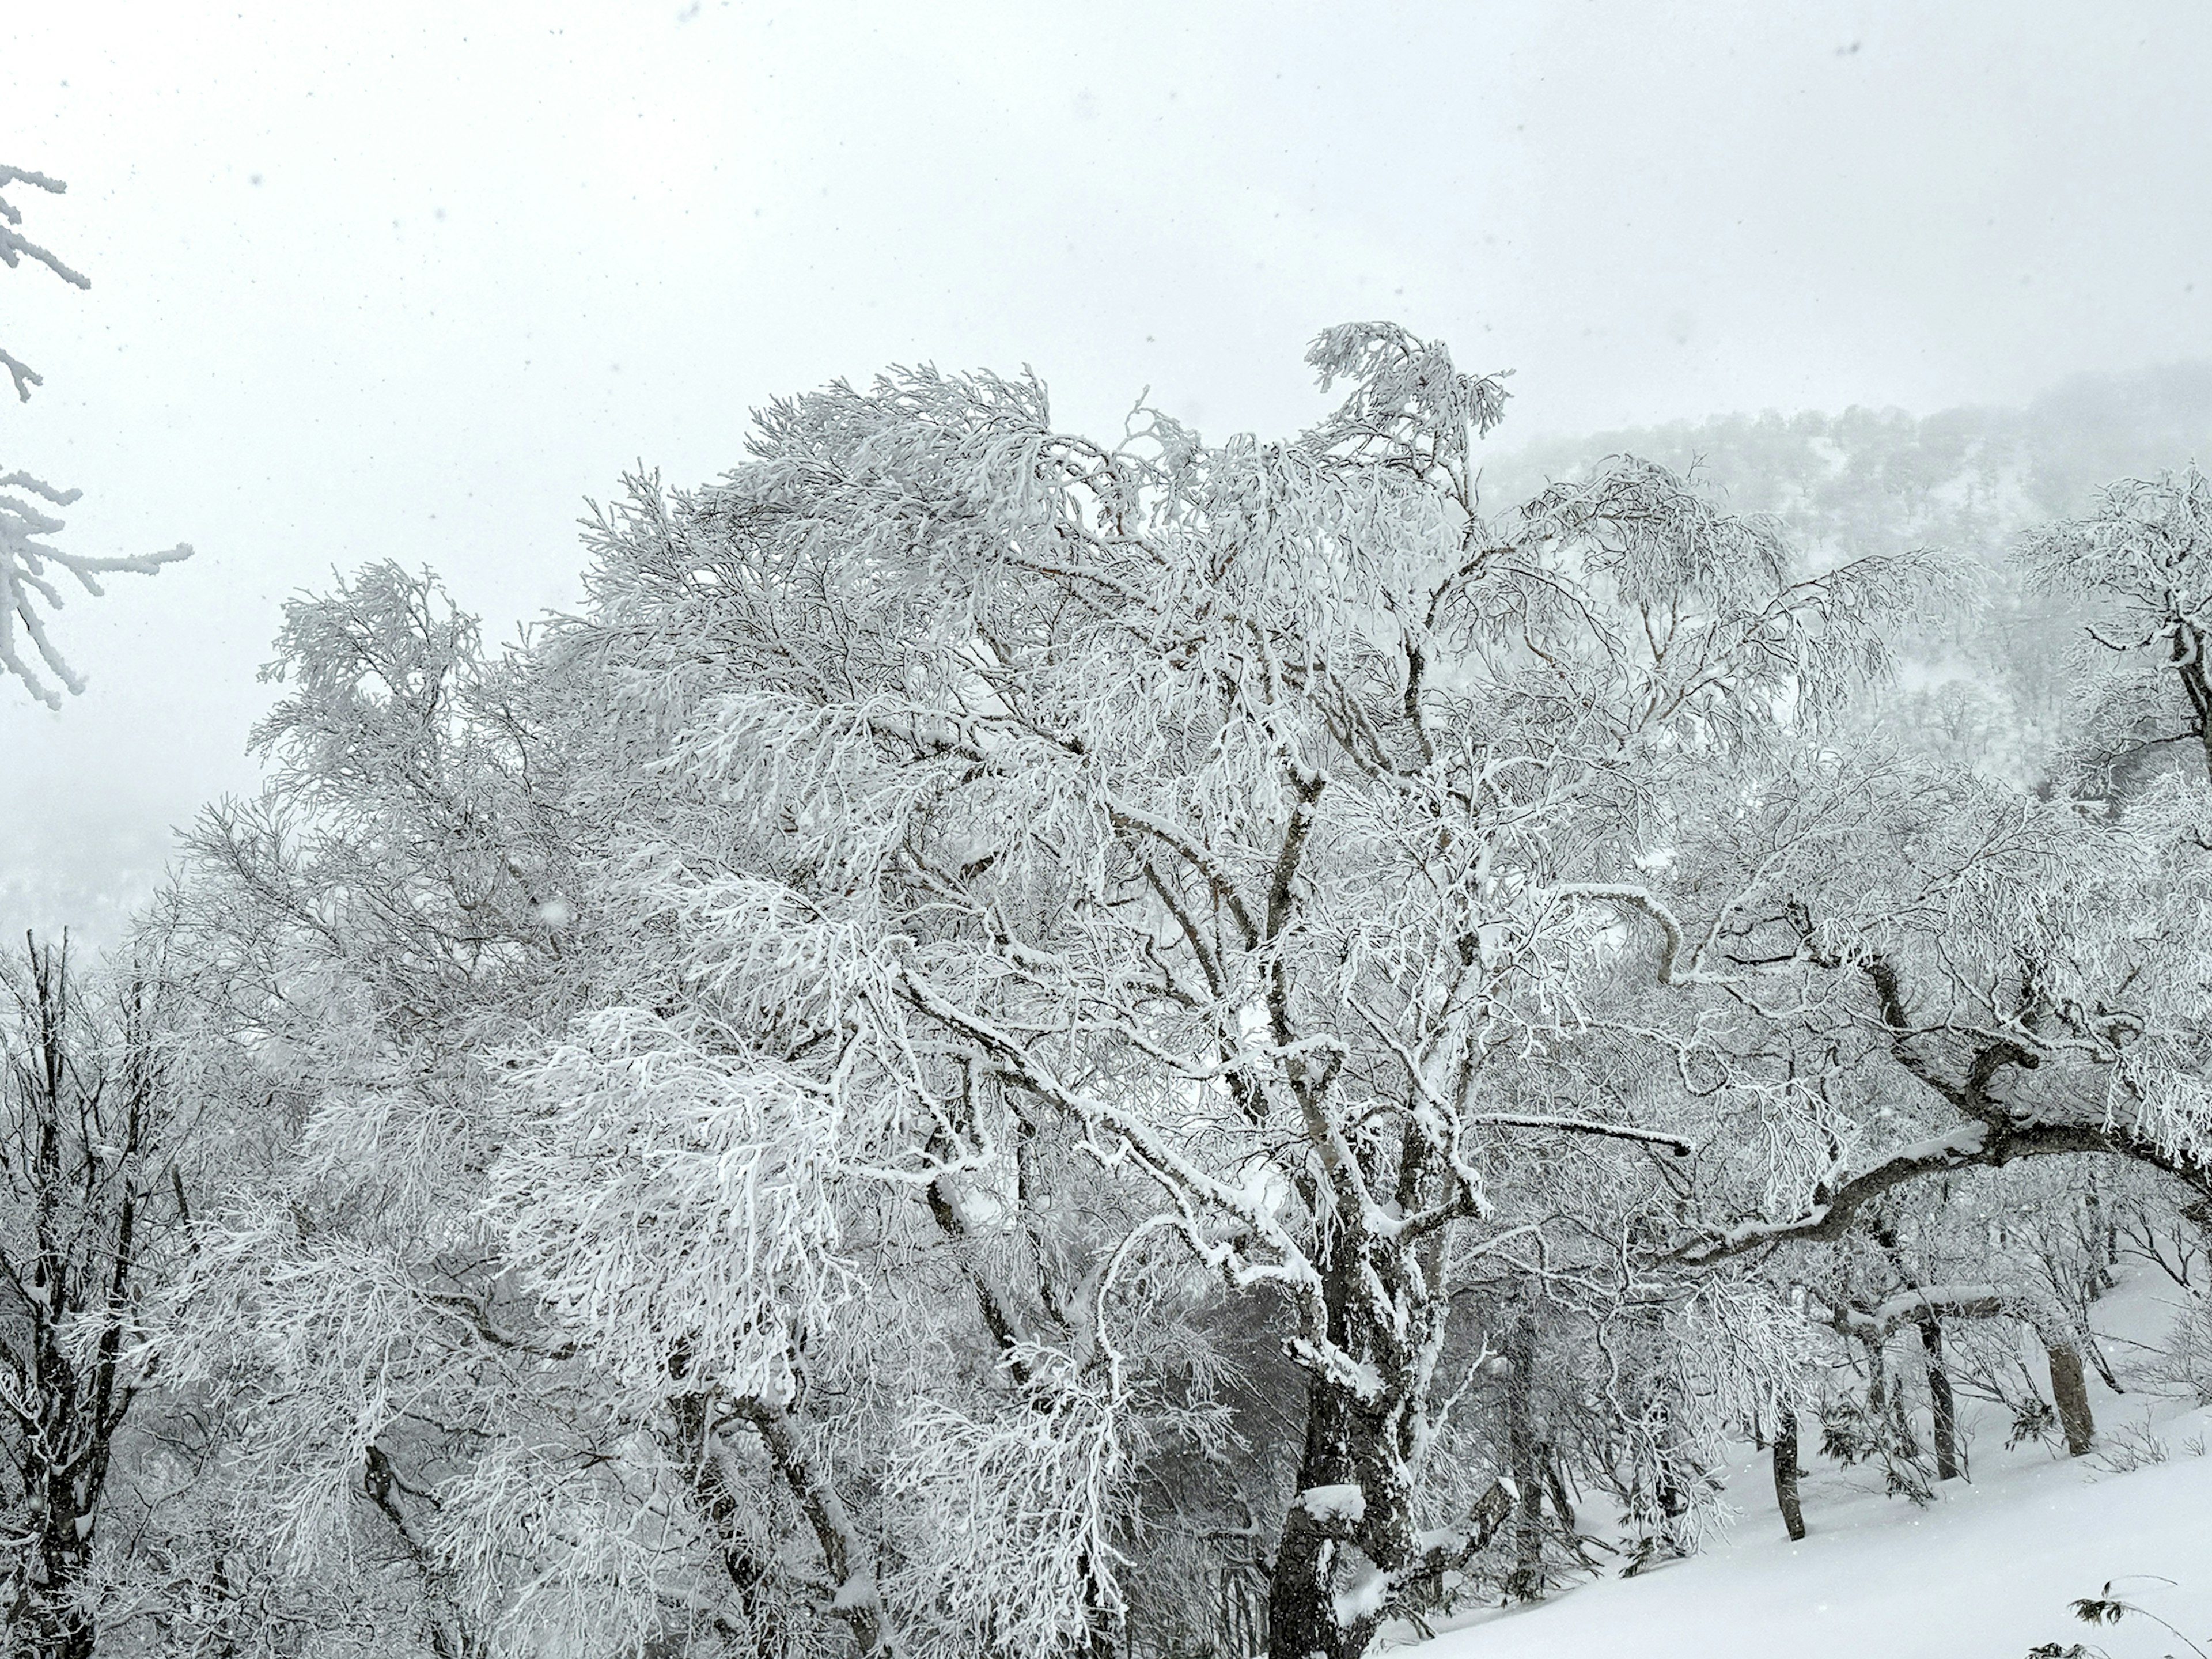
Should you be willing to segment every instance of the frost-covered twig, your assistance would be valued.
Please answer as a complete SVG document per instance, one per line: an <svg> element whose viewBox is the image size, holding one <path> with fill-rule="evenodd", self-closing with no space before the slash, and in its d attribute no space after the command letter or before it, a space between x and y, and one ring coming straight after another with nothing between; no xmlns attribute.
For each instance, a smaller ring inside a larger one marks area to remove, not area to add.
<svg viewBox="0 0 2212 1659"><path fill-rule="evenodd" d="M95 597L102 592L96 575L126 571L150 574L161 565L190 557L192 549L185 544L154 555L102 559L64 552L38 538L60 531L63 523L36 504L64 507L77 500L80 491L60 490L21 471L0 477L0 670L19 680L34 697L58 710L62 695L43 680L15 637L17 623L42 665L72 695L81 694L84 684L50 638L37 606L58 610L64 601L48 571L65 572ZM27 258L78 289L89 289L88 278L21 233L21 212L0 195L0 264L15 270ZM0 191L17 182L58 195L66 190L64 183L40 173L0 165ZM44 384L40 374L11 354L0 349L0 365L5 366L21 401L28 402L31 386Z"/></svg>
<svg viewBox="0 0 2212 1659"><path fill-rule="evenodd" d="M28 240L21 233L21 213L0 194L0 264L15 270L25 258L43 265L65 282L82 289L88 289L90 281L44 246ZM0 191L19 182L56 195L65 192L65 184L44 174L0 164ZM0 350L0 360L8 368L21 401L28 402L31 386L43 383L40 376L11 355Z"/></svg>
<svg viewBox="0 0 2212 1659"><path fill-rule="evenodd" d="M0 668L21 681L33 696L54 708L61 707L61 693L45 682L16 636L17 625L40 664L72 695L82 694L85 682L71 667L50 636L40 608L59 609L64 602L56 578L64 573L95 598L104 592L98 576L114 573L154 574L162 566L191 557L192 549L185 544L155 554L101 558L68 552L41 538L60 531L64 523L40 506L66 507L79 499L80 491L58 489L27 473L19 471L0 477Z"/></svg>

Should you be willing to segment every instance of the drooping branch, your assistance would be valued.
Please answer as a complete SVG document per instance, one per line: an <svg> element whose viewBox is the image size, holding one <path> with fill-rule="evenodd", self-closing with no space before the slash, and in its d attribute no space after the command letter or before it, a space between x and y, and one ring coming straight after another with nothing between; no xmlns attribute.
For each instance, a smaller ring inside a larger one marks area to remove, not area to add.
<svg viewBox="0 0 2212 1659"><path fill-rule="evenodd" d="M81 289L89 289L89 280L44 246L31 241L21 233L21 213L0 195L0 264L15 270L26 258L44 266L64 282ZM66 184L40 173L0 165L0 191L19 182L57 196L65 192ZM21 402L29 402L31 386L43 384L41 376L7 352L0 350L0 362L9 371Z"/></svg>
<svg viewBox="0 0 2212 1659"><path fill-rule="evenodd" d="M31 661L34 658L72 695L81 694L84 684L50 638L41 611L58 610L64 603L57 579L64 573L94 597L102 593L99 575L123 571L152 574L162 566L191 556L185 544L150 555L103 558L64 552L41 538L62 529L63 522L45 509L74 503L79 492L58 489L21 471L0 477L0 675L14 677L37 699L58 710L62 694L46 684ZM88 278L21 234L21 213L0 195L0 264L15 270L27 258L79 289L89 289ZM41 173L0 165L0 191L19 182L57 195L65 191L64 184ZM21 401L28 402L31 387L43 383L38 373L3 349L0 357ZM15 634L19 624L27 646L19 646Z"/></svg>

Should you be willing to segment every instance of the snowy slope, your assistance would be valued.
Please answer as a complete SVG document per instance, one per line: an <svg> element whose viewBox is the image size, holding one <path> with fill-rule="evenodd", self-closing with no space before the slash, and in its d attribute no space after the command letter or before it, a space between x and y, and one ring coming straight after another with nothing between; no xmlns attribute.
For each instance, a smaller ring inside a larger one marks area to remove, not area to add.
<svg viewBox="0 0 2212 1659"><path fill-rule="evenodd" d="M1831 1508L1803 1543L1789 1544L1769 1512L1747 1515L1730 1545L1632 1580L1603 1579L1542 1606L1486 1615L1480 1622L1399 1654L1412 1659L2020 1659L2038 1642L2092 1640L2118 1659L2187 1651L2172 1637L2137 1618L2094 1634L2070 1616L2068 1603L2105 1583L2204 1642L2212 1625L2212 1460L2183 1458L2126 1475L2094 1477L2081 1468L2053 1465L1984 1480L1923 1512L1868 1494L1840 1513ZM2149 1574L2176 1580L2173 1588L2136 1576Z"/></svg>
<svg viewBox="0 0 2212 1659"><path fill-rule="evenodd" d="M2073 1618L2069 1604L2112 1581L2114 1593L2160 1615L2212 1653L2212 1459L2198 1450L2212 1439L2212 1415L2130 1395L2118 1399L2100 1387L2094 1390L2102 1443L2150 1418L2171 1461L2121 1474L2035 1447L2004 1451L2001 1427L1982 1426L1972 1484L1947 1483L1941 1501L1922 1510L1869 1489L1874 1481L1816 1462L1804 1487L1809 1537L1789 1543L1774 1511L1763 1462L1747 1459L1729 1481L1729 1497L1742 1512L1729 1538L1700 1558L1666 1565L1629 1581L1607 1577L1533 1607L1480 1612L1435 1641L1395 1649L1390 1659L2022 1659L2035 1644L2086 1642L2119 1659L2190 1655L2185 1644L2143 1618L2093 1631Z"/></svg>

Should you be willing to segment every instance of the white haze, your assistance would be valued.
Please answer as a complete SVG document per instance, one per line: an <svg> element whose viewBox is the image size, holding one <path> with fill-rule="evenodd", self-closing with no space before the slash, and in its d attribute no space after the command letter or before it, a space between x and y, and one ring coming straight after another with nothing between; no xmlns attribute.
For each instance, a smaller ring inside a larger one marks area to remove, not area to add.
<svg viewBox="0 0 2212 1659"><path fill-rule="evenodd" d="M33 270L0 273L0 342L46 374L33 403L0 409L0 464L86 489L66 535L88 553L197 544L193 562L69 608L59 631L92 689L56 716L0 688L0 922L109 930L166 856L167 830L212 793L251 784L242 739L267 694L253 679L286 594L375 556L436 565L464 601L502 625L574 599L578 512L640 459L681 483L707 478L738 458L750 404L896 361L1038 368L1068 424L1110 430L1141 389L1211 433L1293 428L1316 412L1298 355L1325 324L1385 315L1451 342L1468 367L1516 369L1509 440L1746 409L2017 402L2067 374L2205 356L2212 222L2197 209L2212 114L2201 94L2212 15L2197 6L1620 4L951 6L531 4L16 6L9 17L0 159L68 179L66 198L21 195L29 230L94 278L82 295Z"/></svg>

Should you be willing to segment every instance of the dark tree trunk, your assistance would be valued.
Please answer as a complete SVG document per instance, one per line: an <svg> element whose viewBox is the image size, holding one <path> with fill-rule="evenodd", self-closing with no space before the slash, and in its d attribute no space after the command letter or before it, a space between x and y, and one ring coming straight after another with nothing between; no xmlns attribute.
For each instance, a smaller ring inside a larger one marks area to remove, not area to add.
<svg viewBox="0 0 2212 1659"><path fill-rule="evenodd" d="M707 1530L708 1542L719 1556L752 1639L765 1651L771 1650L780 1638L778 1609L774 1598L774 1586L767 1584L770 1566L754 1554L744 1540L740 1494L732 1487L713 1442L713 1402L706 1395L684 1395L672 1402L671 1412L684 1479Z"/></svg>
<svg viewBox="0 0 2212 1659"><path fill-rule="evenodd" d="M812 1460L801 1439L798 1425L786 1407L755 1395L726 1402L750 1425L785 1486L804 1512L813 1532L834 1590L830 1611L846 1624L861 1653L879 1659L895 1659L903 1647L889 1620L833 1475Z"/></svg>
<svg viewBox="0 0 2212 1659"><path fill-rule="evenodd" d="M1553 1448L1547 1445L1540 1449L1540 1458L1543 1469L1546 1486L1563 1532L1569 1541L1579 1549L1581 1545L1577 1536L1576 1513L1567 1491L1562 1467Z"/></svg>
<svg viewBox="0 0 2212 1659"><path fill-rule="evenodd" d="M91 1610L78 1604L70 1591L84 1575L88 1565L89 1551L77 1552L48 1536L40 1540L37 1580L27 1584L16 1613L8 1620L33 1659L93 1659L96 1631Z"/></svg>
<svg viewBox="0 0 2212 1659"><path fill-rule="evenodd" d="M1405 1382L1412 1357L1402 1330L1389 1324L1396 1304L1391 1288L1407 1263L1381 1249L1364 1255L1341 1245L1322 1276L1328 1331L1343 1350L1371 1364L1381 1386L1356 1395L1338 1376L1313 1374L1307 1383L1307 1420L1296 1497L1285 1518L1269 1585L1268 1622L1272 1659L1360 1659L1376 1633L1382 1607L1340 1621L1334 1595L1340 1579L1370 1568L1389 1577L1401 1600L1430 1561L1419 1547L1407 1461L1412 1421L1404 1396L1393 1391ZM1318 1488L1340 1488L1328 1503L1310 1497ZM1379 1285L1385 1293L1380 1307L1372 1291Z"/></svg>
<svg viewBox="0 0 2212 1659"><path fill-rule="evenodd" d="M1887 1415L1889 1406L1889 1389L1885 1352L1880 1339L1869 1338L1866 1340L1869 1370L1867 1390L1868 1419L1878 1431Z"/></svg>
<svg viewBox="0 0 2212 1659"><path fill-rule="evenodd" d="M1940 1322L1931 1315L1918 1321L1919 1334L1925 1351L1933 1427L1931 1435L1938 1482L1956 1479L1960 1473L1957 1449L1955 1398L1942 1352Z"/></svg>
<svg viewBox="0 0 2212 1659"><path fill-rule="evenodd" d="M1522 1601L1540 1599L1543 1593L1543 1477L1534 1409L1534 1371L1536 1334L1534 1318L1524 1310L1516 1314L1508 1332L1507 1356L1510 1367L1506 1392L1509 1462L1516 1490L1515 1567L1508 1580L1507 1595Z"/></svg>
<svg viewBox="0 0 2212 1659"><path fill-rule="evenodd" d="M2094 1442L2095 1430L2081 1353L2069 1340L2046 1340L2053 1397L2070 1455L2079 1456L2090 1450Z"/></svg>
<svg viewBox="0 0 2212 1659"><path fill-rule="evenodd" d="M1306 1441L1299 1468L1298 1492L1286 1516L1271 1578L1267 1613L1270 1659L1359 1659L1373 1633L1371 1619L1346 1629L1336 1620L1334 1593L1337 1564L1349 1540L1341 1519L1316 1516L1303 1498L1315 1489L1353 1484L1358 1477L1351 1445L1353 1427L1345 1394L1320 1376L1308 1382Z"/></svg>
<svg viewBox="0 0 2212 1659"><path fill-rule="evenodd" d="M1790 1540L1801 1540L1807 1535L1799 1497L1799 1478L1797 1421L1794 1408L1784 1407L1778 1419L1772 1450L1774 1482L1778 1504Z"/></svg>
<svg viewBox="0 0 2212 1659"><path fill-rule="evenodd" d="M182 1202L182 1182L160 1170L162 1085L143 1000L135 988L110 1006L123 1051L112 1058L74 985L64 941L57 948L29 944L27 975L15 985L8 1042L0 1043L0 1115L10 1121L13 1157L0 1158L0 1256L11 1304L0 1327L0 1364L27 1393L0 1428L0 1458L15 1474L20 1570L0 1601L0 1629L36 1659L88 1659L94 1650L98 1610L84 1595L112 1447L137 1396L124 1346L143 1291L149 1231L169 1184ZM88 1326L100 1333L87 1350L77 1340Z"/></svg>

